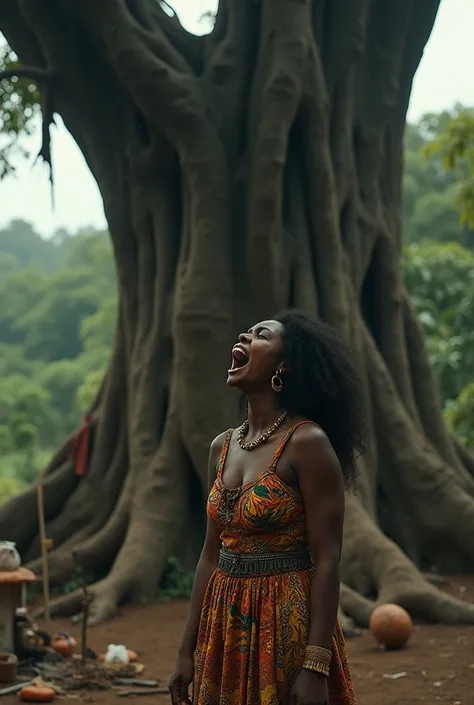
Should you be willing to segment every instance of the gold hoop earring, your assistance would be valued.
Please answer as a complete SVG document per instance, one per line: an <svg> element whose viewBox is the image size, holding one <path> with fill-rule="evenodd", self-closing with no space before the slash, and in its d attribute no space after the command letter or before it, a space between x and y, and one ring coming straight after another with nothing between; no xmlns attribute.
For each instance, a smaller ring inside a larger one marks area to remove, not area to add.
<svg viewBox="0 0 474 705"><path fill-rule="evenodd" d="M281 376L281 372L279 369L274 375L271 380L271 384L273 391L280 394L283 388L283 381Z"/></svg>

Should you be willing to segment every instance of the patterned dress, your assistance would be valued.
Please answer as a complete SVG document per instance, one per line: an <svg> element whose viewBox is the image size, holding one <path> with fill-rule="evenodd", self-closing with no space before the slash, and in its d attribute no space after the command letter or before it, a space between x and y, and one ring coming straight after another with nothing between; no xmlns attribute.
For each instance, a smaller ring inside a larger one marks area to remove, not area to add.
<svg viewBox="0 0 474 705"><path fill-rule="evenodd" d="M210 579L203 604L195 660L193 692L193 705L287 705L291 688L302 667L310 622L311 569L261 576L235 577L217 569ZM287 442L300 423L288 430L275 453L269 468L256 479L232 491L223 486L222 475L232 433L228 432L224 443L216 480L209 497L207 509L208 517L220 526L223 547L227 552L260 554L300 551L307 548L305 517L301 494L280 480L274 470ZM330 705L356 705L348 664L344 640L340 627L336 623L332 646L332 660L328 685Z"/></svg>

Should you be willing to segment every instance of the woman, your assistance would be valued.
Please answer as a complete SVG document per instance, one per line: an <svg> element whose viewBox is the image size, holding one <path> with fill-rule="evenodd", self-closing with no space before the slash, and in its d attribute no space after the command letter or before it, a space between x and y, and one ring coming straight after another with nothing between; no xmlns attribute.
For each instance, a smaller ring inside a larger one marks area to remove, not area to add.
<svg viewBox="0 0 474 705"><path fill-rule="evenodd" d="M329 327L298 312L288 312L273 320L261 322L242 335L232 352L232 365L228 373L228 385L243 391L248 400L248 420L236 431L229 431L216 438L210 447L208 521L204 549L197 568L189 612L170 690L173 705L189 702L189 685L193 682L192 705L355 705L342 632L337 622L339 569L344 508L344 486L354 484L356 453L361 450L362 424L360 383L348 352Z"/></svg>

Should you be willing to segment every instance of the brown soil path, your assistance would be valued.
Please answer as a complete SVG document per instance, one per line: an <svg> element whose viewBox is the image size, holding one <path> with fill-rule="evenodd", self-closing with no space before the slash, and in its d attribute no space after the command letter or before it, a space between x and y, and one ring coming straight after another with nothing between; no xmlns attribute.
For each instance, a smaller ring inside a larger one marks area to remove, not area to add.
<svg viewBox="0 0 474 705"><path fill-rule="evenodd" d="M474 705L474 627L429 626L417 626L408 648L399 652L379 652L370 634L351 640L348 646L359 705L417 705L421 703L428 705ZM141 607L128 607L114 621L89 631L90 646L98 651L104 651L108 643L124 644L139 653L139 661L147 666L143 678L159 678L165 687L173 666L187 609L186 602L173 602ZM118 698L116 691L97 693L83 693L70 701L103 705L132 702L144 705L164 705L169 703L169 698L160 696L144 696L137 698ZM474 601L474 578L457 580L449 590ZM54 629L68 631L78 638L80 632L68 622L57 621ZM18 703L17 695L2 698L2 705Z"/></svg>

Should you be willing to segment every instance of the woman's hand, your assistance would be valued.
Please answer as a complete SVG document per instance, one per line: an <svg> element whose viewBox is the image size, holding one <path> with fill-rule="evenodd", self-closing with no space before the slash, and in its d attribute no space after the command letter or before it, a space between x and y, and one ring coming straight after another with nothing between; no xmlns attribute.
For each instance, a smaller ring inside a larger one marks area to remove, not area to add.
<svg viewBox="0 0 474 705"><path fill-rule="evenodd" d="M193 656L185 656L179 655L177 661L175 671L172 676L169 683L169 690L170 692L172 705L182 705L190 703L189 691L189 687L193 679L194 671L194 661Z"/></svg>
<svg viewBox="0 0 474 705"><path fill-rule="evenodd" d="M306 669L302 669L295 682L290 695L290 705L329 705L327 685L327 678L321 674Z"/></svg>

